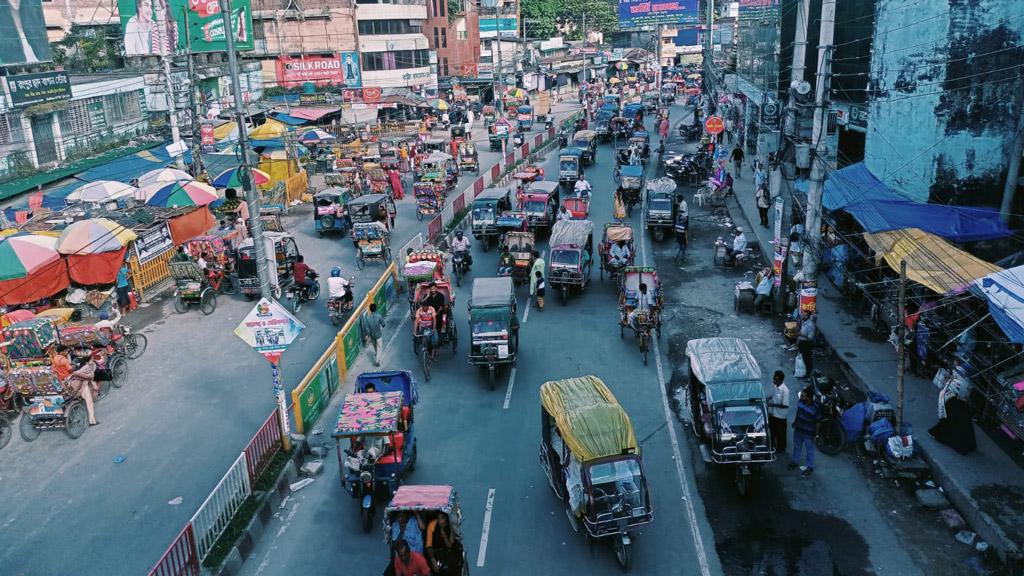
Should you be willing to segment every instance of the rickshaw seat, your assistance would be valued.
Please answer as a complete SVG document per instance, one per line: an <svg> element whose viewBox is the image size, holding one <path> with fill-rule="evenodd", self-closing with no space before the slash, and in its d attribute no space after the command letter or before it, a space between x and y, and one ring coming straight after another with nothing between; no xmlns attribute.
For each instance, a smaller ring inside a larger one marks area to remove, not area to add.
<svg viewBox="0 0 1024 576"><path fill-rule="evenodd" d="M404 433L399 432L392 435L392 452L380 458L377 462L379 464L390 464L401 463L402 459L402 454L404 447Z"/></svg>

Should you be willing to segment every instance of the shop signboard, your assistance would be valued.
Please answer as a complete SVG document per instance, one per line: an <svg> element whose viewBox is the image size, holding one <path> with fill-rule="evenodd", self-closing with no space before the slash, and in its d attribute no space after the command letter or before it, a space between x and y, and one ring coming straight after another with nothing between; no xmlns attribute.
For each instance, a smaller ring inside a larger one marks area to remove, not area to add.
<svg viewBox="0 0 1024 576"><path fill-rule="evenodd" d="M160 222L159 224L137 233L137 238L133 243L136 257L140 265L150 261L173 248L173 240L168 226L166 222Z"/></svg>
<svg viewBox="0 0 1024 576"><path fill-rule="evenodd" d="M202 151L208 153L215 152L215 128L213 124L209 123L202 123L200 129Z"/></svg>
<svg viewBox="0 0 1024 576"><path fill-rule="evenodd" d="M117 0L123 35L123 40L126 56L160 55L163 51L178 52L189 49L193 52L224 52L226 48L226 38L223 15L218 0L152 0L148 3L135 0ZM251 0L232 0L231 26L234 37L234 46L237 51L252 51L254 47ZM157 17L159 12L167 12L170 21L166 28L168 39L163 39ZM144 6L149 13L137 13L137 6ZM163 3L162 10L158 10L157 2Z"/></svg>
<svg viewBox="0 0 1024 576"><path fill-rule="evenodd" d="M348 87L362 87L361 65L359 53L355 51L340 52L340 56L343 84Z"/></svg>
<svg viewBox="0 0 1024 576"><path fill-rule="evenodd" d="M66 72L58 71L45 72L7 76L6 79L12 105L16 108L42 103L70 99L72 95L70 81Z"/></svg>
<svg viewBox="0 0 1024 576"><path fill-rule="evenodd" d="M664 24L671 25L693 23L698 22L700 16L699 11L698 0L666 0L654 2L650 0L619 0L618 7L619 25L623 28L632 28Z"/></svg>
<svg viewBox="0 0 1024 576"><path fill-rule="evenodd" d="M280 56L275 63L277 81L280 86L288 88L300 86L308 82L317 85L343 85L345 81L341 60L338 55L324 56L311 56L298 57L288 56Z"/></svg>

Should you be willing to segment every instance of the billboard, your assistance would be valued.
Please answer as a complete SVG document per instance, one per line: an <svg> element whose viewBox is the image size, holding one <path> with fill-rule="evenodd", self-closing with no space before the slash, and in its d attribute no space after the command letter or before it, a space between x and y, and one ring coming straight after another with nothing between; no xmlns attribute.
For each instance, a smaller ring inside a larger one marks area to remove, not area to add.
<svg viewBox="0 0 1024 576"><path fill-rule="evenodd" d="M673 25L687 23L695 23L699 21L699 13L698 0L619 0L618 7L619 21L621 28L631 28L662 24Z"/></svg>
<svg viewBox="0 0 1024 576"><path fill-rule="evenodd" d="M355 51L346 51L341 53L340 59L342 68L342 76L344 85L348 87L362 87L361 66L359 52Z"/></svg>
<svg viewBox="0 0 1024 576"><path fill-rule="evenodd" d="M503 17L499 19L492 17L479 17L479 30L482 36L486 34L489 36L498 31L499 23L501 28L500 32L502 38L514 38L518 37L518 22L514 15L509 17Z"/></svg>
<svg viewBox="0 0 1024 576"><path fill-rule="evenodd" d="M0 66L8 66L52 61L47 35L41 0L0 0L0 62Z"/></svg>
<svg viewBox="0 0 1024 576"><path fill-rule="evenodd" d="M38 73L6 76L8 89L13 107L18 108L48 102L70 99L72 95L69 77L65 72L55 71Z"/></svg>
<svg viewBox="0 0 1024 576"><path fill-rule="evenodd" d="M223 17L217 0L118 0L126 56L160 55L165 48L170 52L186 51L190 45L192 53L226 51L226 40ZM254 49L251 0L232 0L231 18L236 50L245 51ZM159 2L167 18L167 38L163 38L157 18Z"/></svg>
<svg viewBox="0 0 1024 576"><path fill-rule="evenodd" d="M280 56L276 62L276 78L279 86L289 88L301 85L308 82L318 85L343 85L345 80L341 60L336 54L332 56L308 56L302 57Z"/></svg>

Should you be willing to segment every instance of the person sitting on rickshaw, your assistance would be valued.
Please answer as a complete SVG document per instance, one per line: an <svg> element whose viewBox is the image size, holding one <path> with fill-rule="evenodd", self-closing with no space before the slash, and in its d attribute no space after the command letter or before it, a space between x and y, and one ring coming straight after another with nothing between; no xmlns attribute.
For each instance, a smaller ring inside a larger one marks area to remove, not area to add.
<svg viewBox="0 0 1024 576"><path fill-rule="evenodd" d="M617 267L627 266L631 254L629 246L627 245L625 241L620 239L612 246L609 253L610 259L610 264Z"/></svg>
<svg viewBox="0 0 1024 576"><path fill-rule="evenodd" d="M650 310L653 303L653 300L648 292L648 286L644 283L639 283L637 297L635 306L629 313L627 319L628 325L635 331L639 329L637 322L638 317L642 314L646 315Z"/></svg>
<svg viewBox="0 0 1024 576"><path fill-rule="evenodd" d="M504 246L499 257L498 276L510 276L514 265L512 256L510 253L508 246Z"/></svg>
<svg viewBox="0 0 1024 576"><path fill-rule="evenodd" d="M437 576L457 576L462 574L463 547L458 535L451 526L448 514L441 512L435 519L430 521L427 526L425 548L427 557L432 569Z"/></svg>
<svg viewBox="0 0 1024 576"><path fill-rule="evenodd" d="M582 173L578 177L578 179L574 186L574 191L582 198L588 198L592 192L592 188L591 184L587 181Z"/></svg>
<svg viewBox="0 0 1024 576"><path fill-rule="evenodd" d="M176 254L171 258L171 262L193 262L191 255L186 251L184 245L178 247Z"/></svg>
<svg viewBox="0 0 1024 576"><path fill-rule="evenodd" d="M564 205L560 206L557 218L558 221L567 221L572 219L572 215L569 212Z"/></svg>
<svg viewBox="0 0 1024 576"><path fill-rule="evenodd" d="M342 300L342 305L341 310L345 311L351 309L353 302L353 295L350 286L350 282L342 276L342 269L336 266L331 269L330 276L327 280L329 303L339 299Z"/></svg>
<svg viewBox="0 0 1024 576"><path fill-rule="evenodd" d="M630 143L629 161L631 165L640 165L642 160L642 155L640 151L639 146L636 142Z"/></svg>
<svg viewBox="0 0 1024 576"><path fill-rule="evenodd" d="M452 242L451 246L453 253L464 252L465 262L466 260L467 269L472 267L472 257L470 251L471 245L469 239L464 236L464 232L461 230L457 230L455 234L455 238Z"/></svg>
<svg viewBox="0 0 1024 576"><path fill-rule="evenodd" d="M50 361L54 375L62 384L67 382L68 386L81 397L85 404L89 426L99 425L95 415L94 402L99 391L95 381L95 373L97 366L90 353L73 365L67 347L59 346L51 354Z"/></svg>
<svg viewBox="0 0 1024 576"><path fill-rule="evenodd" d="M419 338L425 331L429 331L428 342L428 349L427 353L433 357L434 351L438 345L438 314L435 308L429 305L426 298L420 302L420 303L415 315L414 325L415 335Z"/></svg>

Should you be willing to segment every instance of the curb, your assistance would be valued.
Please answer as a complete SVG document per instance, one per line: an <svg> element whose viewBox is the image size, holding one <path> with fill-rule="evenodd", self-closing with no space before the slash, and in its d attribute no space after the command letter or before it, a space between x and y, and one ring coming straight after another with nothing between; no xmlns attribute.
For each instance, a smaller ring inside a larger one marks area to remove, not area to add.
<svg viewBox="0 0 1024 576"><path fill-rule="evenodd" d="M925 446L928 442L917 442L916 446L921 456L929 466L938 485L943 487L944 493L963 516L965 520L983 539L992 544L1003 561L1009 574L1013 576L1024 574L1024 557L1020 548L990 516L982 511L968 491L962 489L943 467L939 465ZM818 340L824 344L845 375L862 390L872 390L867 378L860 375L835 349L829 342L823 331L819 328ZM727 199L727 207L730 211L730 215L737 213L741 215L749 228L751 224L747 212L736 198L731 197ZM765 260L770 262L774 255L770 250L772 246L757 242Z"/></svg>

